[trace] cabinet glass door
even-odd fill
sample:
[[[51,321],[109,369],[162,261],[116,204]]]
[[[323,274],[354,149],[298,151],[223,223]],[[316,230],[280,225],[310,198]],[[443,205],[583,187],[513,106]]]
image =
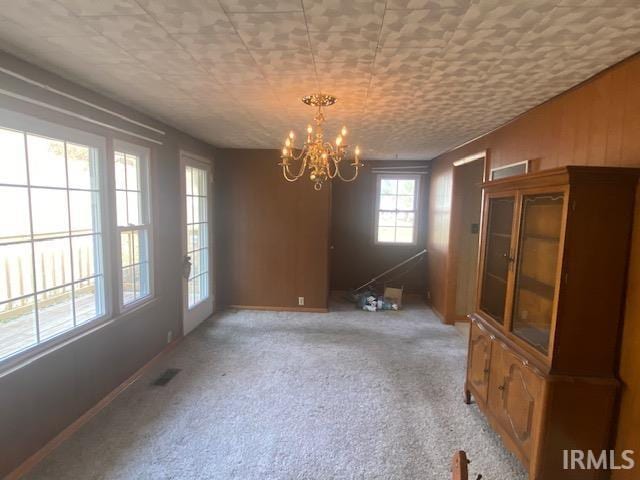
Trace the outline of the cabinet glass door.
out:
[[[517,270],[516,271],[514,304],[512,328],[513,333],[544,353],[548,353],[554,298],[556,287],[556,276],[562,224],[563,204],[564,200],[562,192],[552,194],[524,195],[522,201],[522,215],[521,219]]]
[[[505,309],[509,268],[515,197],[496,197],[488,199],[487,221],[483,270],[482,277],[480,305],[481,310],[490,315],[493,319],[502,324],[504,323]]]

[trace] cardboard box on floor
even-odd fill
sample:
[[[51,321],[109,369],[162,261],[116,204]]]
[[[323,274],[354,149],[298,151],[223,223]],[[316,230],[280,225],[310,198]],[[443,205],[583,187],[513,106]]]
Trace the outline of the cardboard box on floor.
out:
[[[389,287],[385,287],[384,294],[384,299],[391,303],[395,303],[398,305],[398,309],[402,309],[402,299],[403,287],[397,288]]]

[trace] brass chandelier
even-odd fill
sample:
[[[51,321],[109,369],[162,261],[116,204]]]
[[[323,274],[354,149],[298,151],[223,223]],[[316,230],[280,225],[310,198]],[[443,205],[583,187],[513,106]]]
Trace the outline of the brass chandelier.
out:
[[[313,94],[301,98],[304,103],[311,106],[317,107],[317,112],[314,118],[316,126],[315,131],[311,123],[307,127],[307,139],[297,155],[294,140],[296,135],[291,131],[284,143],[282,150],[281,161],[278,165],[282,166],[283,176],[288,182],[293,182],[302,177],[307,169],[309,170],[309,179],[314,183],[314,190],[320,190],[324,182],[337,177],[346,182],[352,182],[357,178],[359,170],[363,165],[359,159],[360,151],[359,146],[355,147],[353,160],[350,164],[354,171],[351,177],[345,178],[341,171],[341,163],[348,154],[348,145],[344,142],[347,135],[347,128],[343,126],[335,141],[335,145],[324,139],[323,124],[325,120],[322,108],[332,105],[336,102],[336,98],[330,95],[322,94]],[[292,163],[301,163],[295,174],[291,169]]]

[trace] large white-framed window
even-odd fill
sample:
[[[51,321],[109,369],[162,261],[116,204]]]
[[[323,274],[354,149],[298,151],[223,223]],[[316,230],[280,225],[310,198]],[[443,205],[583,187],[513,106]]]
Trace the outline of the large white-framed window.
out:
[[[40,350],[57,339],[64,339],[110,315],[108,278],[109,272],[106,252],[104,191],[105,187],[105,142],[103,138],[84,132],[56,125],[13,112],[0,110],[0,361],[29,350]]]
[[[114,141],[114,155],[113,162],[115,174],[116,215],[118,244],[119,274],[119,293],[120,309],[125,310],[151,299],[153,295],[152,254],[152,235],[150,183],[150,152],[147,148],[121,141]]]
[[[391,175],[379,174],[377,178],[375,222],[374,238],[376,244],[417,244],[417,226],[419,199],[420,175]]]

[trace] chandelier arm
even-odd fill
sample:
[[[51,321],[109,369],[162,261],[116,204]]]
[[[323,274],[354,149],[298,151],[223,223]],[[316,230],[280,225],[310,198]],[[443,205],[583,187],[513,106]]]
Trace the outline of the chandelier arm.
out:
[[[292,173],[290,169],[290,165],[283,165],[283,173],[288,182],[293,182],[299,179],[303,175],[306,168],[307,161],[305,156],[302,162],[299,170],[297,174]]]
[[[283,175],[285,179],[289,182],[293,182],[297,181],[300,177],[301,176],[293,176],[289,171],[288,166],[284,165],[283,165]]]
[[[356,164],[354,165],[353,165],[355,169],[354,173],[352,177],[348,179],[342,176],[342,175],[339,169],[337,169],[337,173],[339,178],[343,181],[349,183],[349,182],[353,182],[357,177],[359,172],[359,166],[361,165]]]
[[[298,161],[304,158],[307,153],[307,147],[306,143],[300,151],[299,155],[297,155],[297,156],[293,154],[293,148],[291,151],[291,157],[294,161]]]
[[[335,177],[339,175],[339,167],[337,163],[334,158],[331,158],[331,161],[327,163],[327,174],[330,179],[332,179],[337,178]],[[334,169],[334,173],[331,173],[331,165],[333,165]]]

